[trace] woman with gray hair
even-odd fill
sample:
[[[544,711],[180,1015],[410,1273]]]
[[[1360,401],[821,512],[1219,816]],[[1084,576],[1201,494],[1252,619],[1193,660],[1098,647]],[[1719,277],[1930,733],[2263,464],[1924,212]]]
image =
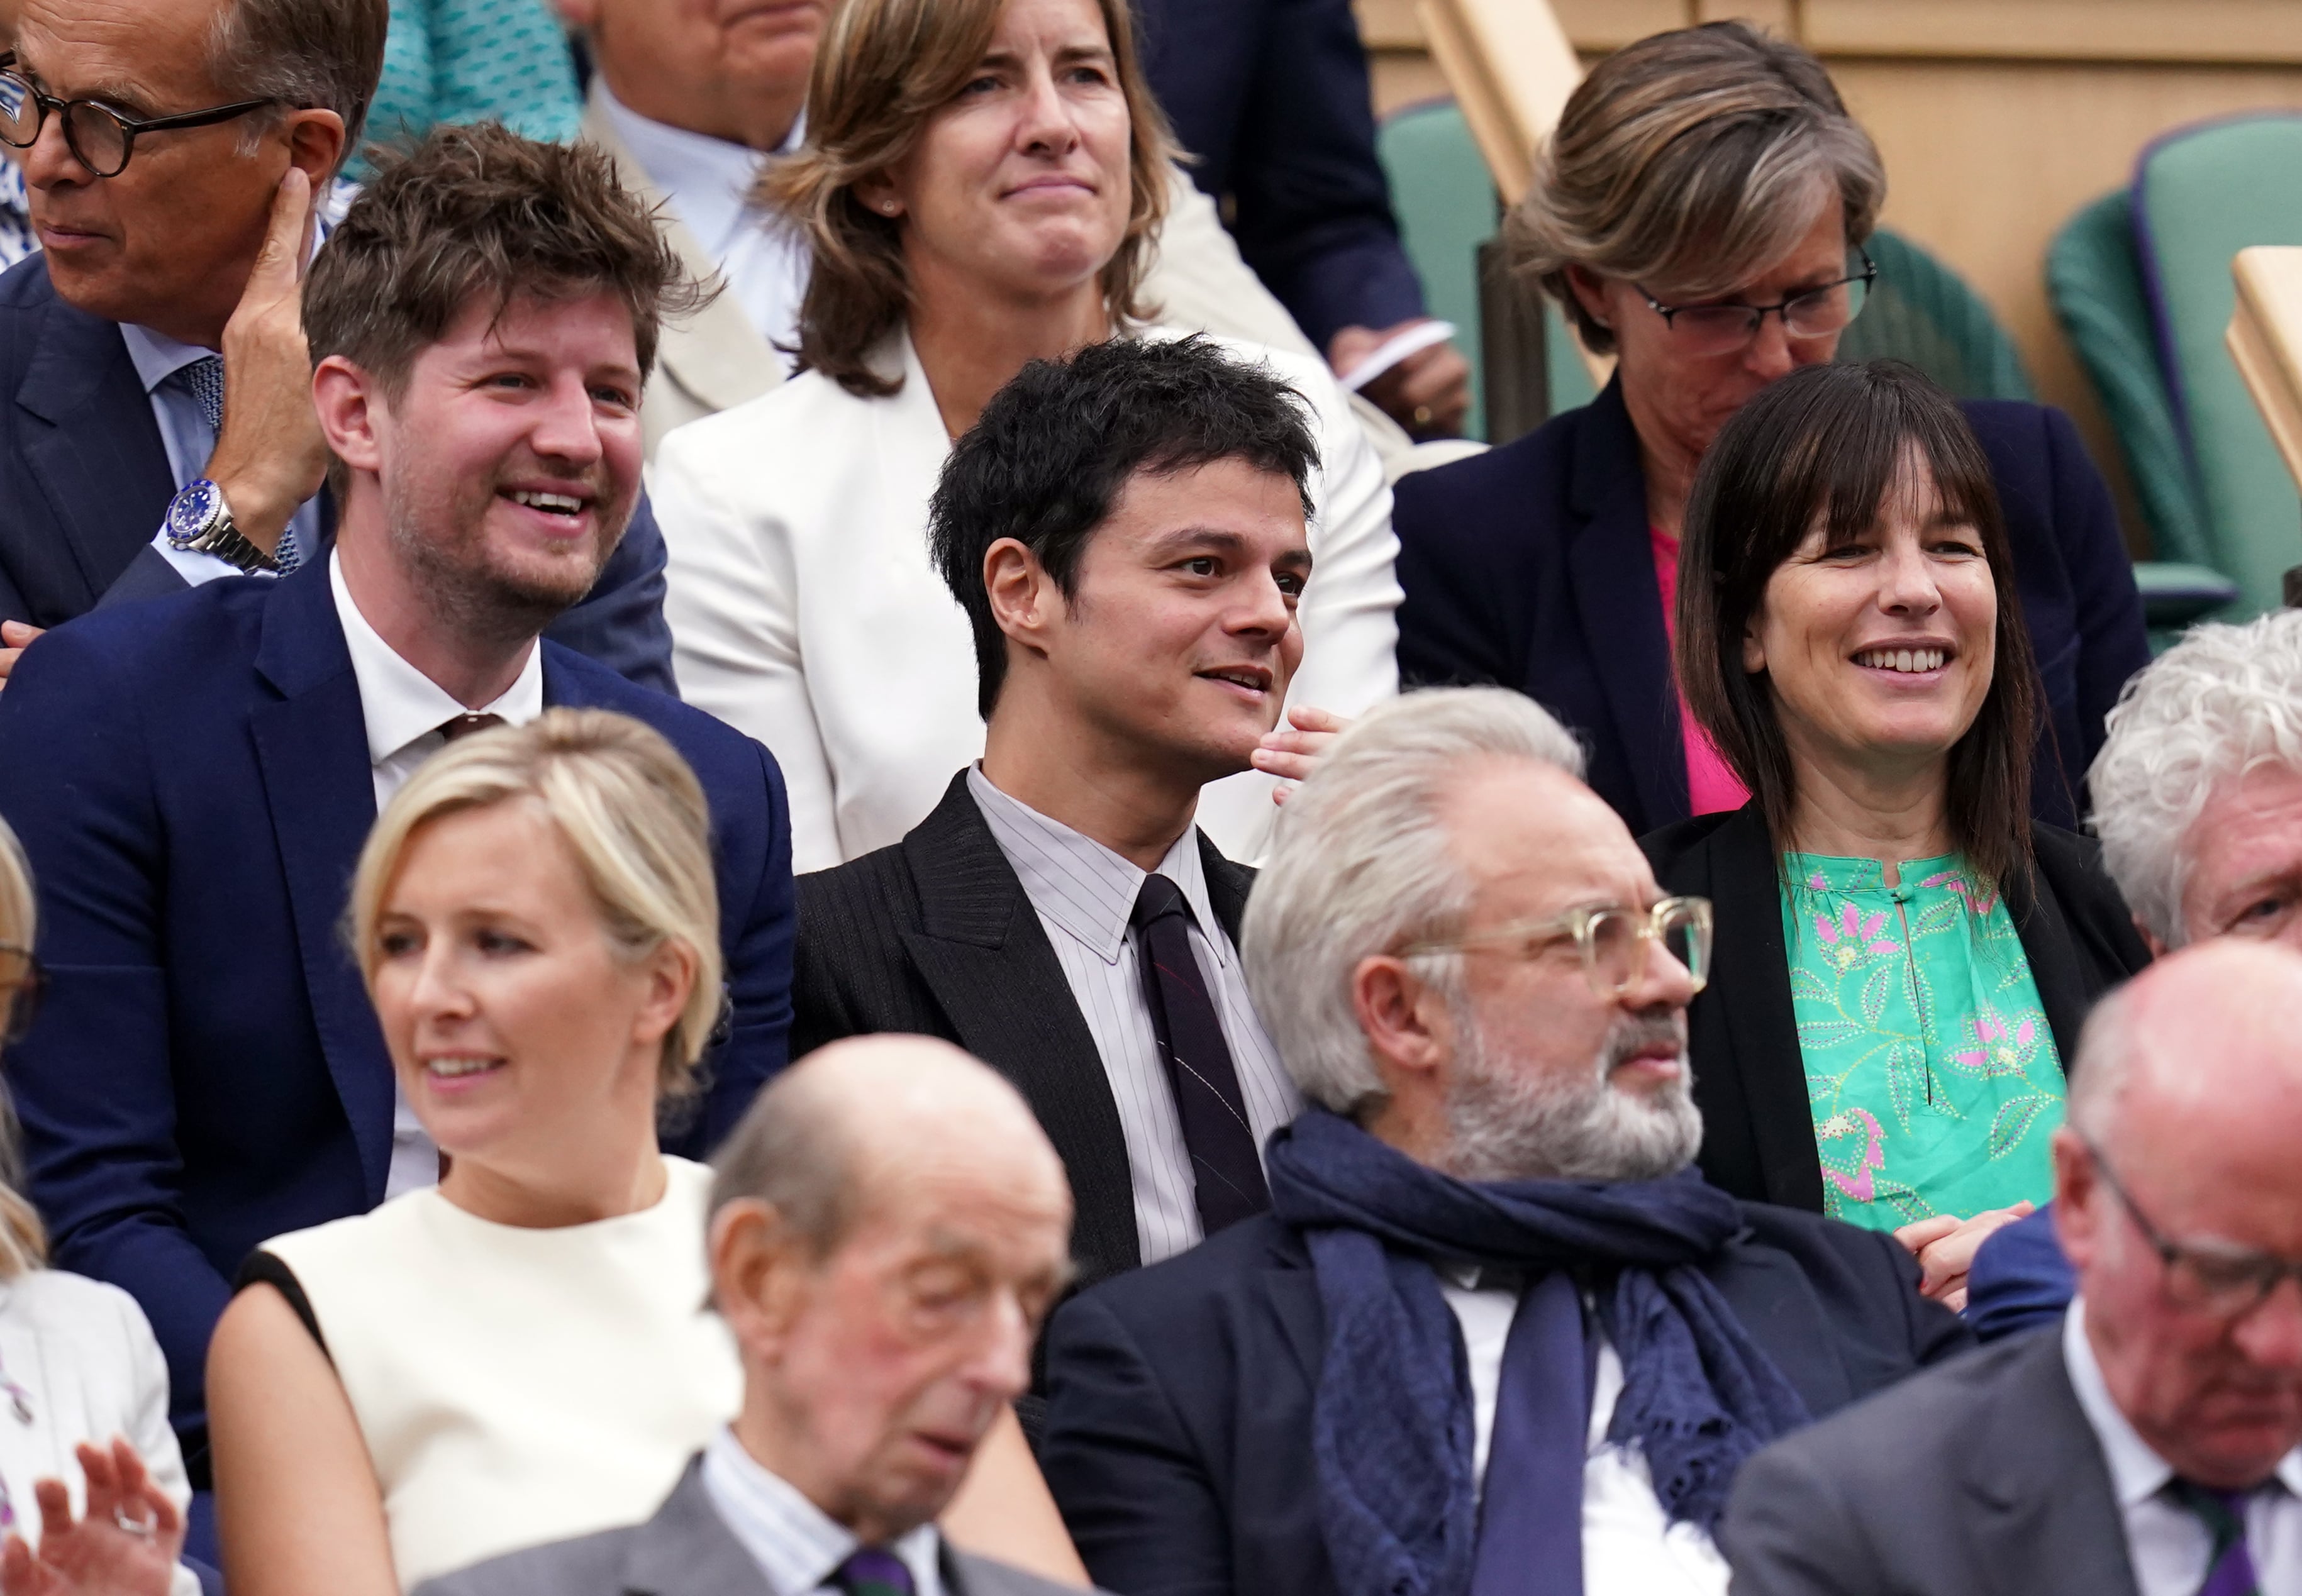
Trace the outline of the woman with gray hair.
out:
[[[1520,272],[1560,302],[1587,345],[1617,357],[1616,374],[1595,401],[1482,457],[1403,479],[1396,490],[1401,676],[1409,683],[1495,684],[1519,688],[1553,710],[1588,745],[1590,783],[1639,835],[1698,814],[1737,809],[1749,794],[1680,704],[1669,666],[1681,525],[1696,467],[1720,428],[1752,397],[1794,367],[1830,361],[1878,273],[1864,249],[1886,193],[1879,155],[1811,55],[1737,22],[1659,34],[1609,56],[1574,93],[1508,233]],[[2040,818],[2074,825],[2074,794],[2121,683],[2148,659],[2140,607],[2108,493],[2066,416],[2035,405],[1970,399],[1962,405],[1995,478],[2053,736],[2041,742],[2032,794]]]

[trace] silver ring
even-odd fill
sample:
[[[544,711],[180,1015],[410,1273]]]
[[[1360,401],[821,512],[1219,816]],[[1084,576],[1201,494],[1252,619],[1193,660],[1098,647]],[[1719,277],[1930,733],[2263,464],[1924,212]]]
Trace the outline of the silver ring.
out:
[[[144,1517],[132,1518],[122,1508],[116,1507],[112,1513],[116,1525],[126,1533],[141,1538],[149,1538],[156,1534],[157,1516],[147,1508]]]

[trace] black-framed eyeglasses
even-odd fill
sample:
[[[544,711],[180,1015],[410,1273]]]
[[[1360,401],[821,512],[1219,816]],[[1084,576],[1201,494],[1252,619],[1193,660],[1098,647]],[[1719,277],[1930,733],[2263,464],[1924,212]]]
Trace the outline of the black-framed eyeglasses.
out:
[[[11,1045],[22,1039],[35,1017],[46,983],[46,972],[30,948],[14,943],[0,942],[0,1004],[4,1004],[4,1013],[0,1013],[0,1044]]]
[[[1454,951],[1498,950],[1509,956],[1530,960],[1563,937],[1574,937],[1589,982],[1601,998],[1620,998],[1647,967],[1647,947],[1657,943],[1686,970],[1697,993],[1706,985],[1712,935],[1712,904],[1705,898],[1684,896],[1666,898],[1645,910],[1609,906],[1578,908],[1550,920],[1510,924],[1451,937],[1420,940],[1399,950],[1408,955]]]
[[[1737,303],[1676,307],[1664,305],[1642,287],[1634,284],[1651,308],[1662,316],[1674,339],[1695,354],[1718,354],[1743,348],[1755,338],[1768,315],[1779,315],[1789,337],[1815,338],[1843,331],[1861,312],[1879,270],[1859,246],[1851,252],[1861,266],[1840,280],[1802,290],[1773,305],[1755,306]]]
[[[65,142],[72,155],[93,175],[102,179],[118,175],[129,163],[137,136],[147,133],[203,127],[228,122],[278,102],[271,97],[250,99],[184,113],[146,119],[134,118],[97,100],[83,98],[66,100],[45,93],[15,68],[13,53],[0,58],[0,142],[21,150],[36,144],[49,110],[63,115]]]
[[[2080,1137],[2100,1173],[2163,1265],[2166,1296],[2179,1306],[2215,1317],[2236,1319],[2254,1311],[2289,1277],[2302,1284],[2302,1262],[2291,1262],[2251,1249],[2217,1243],[2181,1243],[2168,1239],[2135,1202],[2100,1149],[2091,1139]]]

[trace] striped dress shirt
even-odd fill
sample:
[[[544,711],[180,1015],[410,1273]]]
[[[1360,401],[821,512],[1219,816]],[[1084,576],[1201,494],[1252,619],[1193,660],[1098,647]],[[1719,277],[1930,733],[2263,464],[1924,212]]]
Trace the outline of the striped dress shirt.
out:
[[[1100,1055],[1119,1113],[1128,1155],[1142,1262],[1147,1265],[1184,1251],[1202,1239],[1190,1161],[1142,987],[1131,911],[1147,873],[1119,854],[999,791],[976,768],[968,772],[969,789],[1038,917]],[[1189,938],[1207,990],[1214,996],[1257,1147],[1299,1113],[1303,1104],[1253,1007],[1238,953],[1210,904],[1196,827],[1185,829],[1159,868],[1180,890],[1193,919]]]
[[[801,1491],[753,1459],[728,1428],[721,1428],[706,1446],[701,1474],[705,1492],[724,1524],[759,1566],[773,1596],[804,1596],[829,1587],[832,1576],[861,1544],[851,1533],[828,1516]],[[916,1596],[945,1596],[939,1565],[941,1541],[932,1521],[914,1528],[886,1548],[900,1558],[912,1576]]]

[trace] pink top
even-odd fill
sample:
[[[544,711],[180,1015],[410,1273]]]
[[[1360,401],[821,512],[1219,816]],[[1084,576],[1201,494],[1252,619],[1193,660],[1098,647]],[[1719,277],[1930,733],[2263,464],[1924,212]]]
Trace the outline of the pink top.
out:
[[[1681,718],[1692,813],[1697,815],[1740,809],[1751,794],[1734,775],[1704,731],[1687,710],[1681,699]],[[1679,541],[1659,527],[1650,526],[1650,535],[1667,636],[1675,644],[1676,610]]]

